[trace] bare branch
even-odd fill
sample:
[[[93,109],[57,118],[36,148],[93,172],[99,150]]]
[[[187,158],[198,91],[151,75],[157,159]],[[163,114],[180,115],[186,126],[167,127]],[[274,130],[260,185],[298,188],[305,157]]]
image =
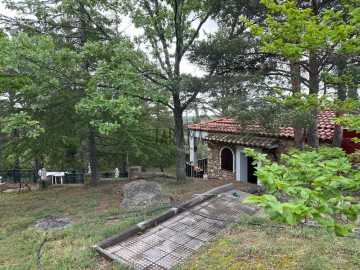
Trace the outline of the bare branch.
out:
[[[182,55],[181,56],[188,50],[193,43],[195,39],[198,35],[200,31],[200,30],[204,23],[205,23],[212,13],[212,11],[209,11],[205,16],[200,22],[193,35],[188,42],[187,45],[185,45],[182,51]]]
[[[138,98],[141,100],[151,102],[155,103],[154,102],[162,104],[166,106],[172,110],[174,109],[173,106],[172,106],[168,103],[163,101],[163,100],[158,99],[154,99],[147,97],[136,94],[134,94],[126,93],[126,95]]]
[[[195,100],[200,91],[196,91],[182,104],[181,109],[183,112],[189,105],[189,104]]]
[[[108,40],[112,40],[113,39],[105,30],[102,26],[98,24],[94,21],[89,13],[86,9],[85,6],[82,10],[88,18],[96,27]]]

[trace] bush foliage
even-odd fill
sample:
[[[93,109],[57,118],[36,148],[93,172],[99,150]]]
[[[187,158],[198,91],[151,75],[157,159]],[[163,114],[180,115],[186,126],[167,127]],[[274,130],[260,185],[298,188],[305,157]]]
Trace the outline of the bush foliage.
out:
[[[254,164],[261,162],[262,166],[258,167],[256,174],[259,180],[266,189],[268,193],[266,195],[258,196],[252,195],[246,199],[245,203],[255,203],[263,206],[270,219],[276,221],[290,224],[294,224],[308,218],[312,219],[322,225],[326,227],[329,232],[334,232],[339,236],[344,236],[348,234],[354,226],[351,222],[356,221],[360,210],[360,203],[355,198],[351,196],[351,192],[359,189],[360,185],[360,171],[352,169],[349,158],[343,150],[339,148],[321,148],[317,151],[313,150],[305,152],[294,150],[282,155],[280,163],[272,163],[267,159],[265,154],[259,154],[250,149],[245,150],[246,154],[254,158]]]

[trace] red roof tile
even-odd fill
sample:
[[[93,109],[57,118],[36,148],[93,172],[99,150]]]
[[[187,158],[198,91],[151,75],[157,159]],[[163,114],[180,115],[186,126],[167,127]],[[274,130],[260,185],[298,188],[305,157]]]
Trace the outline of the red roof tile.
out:
[[[212,133],[214,134],[210,134],[203,139],[206,141],[210,141],[223,143],[227,143],[241,145],[257,147],[265,148],[269,149],[276,145],[278,143],[278,139],[274,138],[257,137],[253,136],[244,135],[224,134],[218,134]]]
[[[263,128],[259,125],[251,125],[246,127],[246,130],[241,130],[236,118],[220,118],[196,124],[189,125],[187,129],[223,133],[232,133],[234,134],[249,133],[249,132],[259,136],[269,137],[290,138],[294,138],[293,128],[289,127],[281,127],[280,132],[276,133],[269,133]],[[333,120],[335,117],[335,112],[330,110],[326,110],[318,113],[318,122],[319,140],[332,140],[334,132],[334,125]]]

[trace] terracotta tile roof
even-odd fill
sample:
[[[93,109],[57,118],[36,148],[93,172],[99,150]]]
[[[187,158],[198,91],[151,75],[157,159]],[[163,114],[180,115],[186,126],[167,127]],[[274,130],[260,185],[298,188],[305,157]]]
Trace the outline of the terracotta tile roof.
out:
[[[289,127],[281,127],[279,133],[268,133],[265,129],[258,125],[251,125],[246,127],[246,130],[241,130],[236,118],[220,118],[196,124],[189,125],[187,129],[197,130],[220,133],[227,133],[236,134],[251,133],[255,135],[266,137],[289,138],[289,139],[294,138],[293,128]],[[334,125],[333,120],[335,117],[335,112],[330,110],[326,110],[318,113],[318,123],[319,139],[325,141],[332,140],[334,132]]]
[[[226,134],[222,134],[212,133],[214,134],[210,134],[204,138],[204,141],[208,141],[226,143],[248,146],[271,149],[269,148],[277,147],[278,139],[275,138],[257,137],[246,135]]]

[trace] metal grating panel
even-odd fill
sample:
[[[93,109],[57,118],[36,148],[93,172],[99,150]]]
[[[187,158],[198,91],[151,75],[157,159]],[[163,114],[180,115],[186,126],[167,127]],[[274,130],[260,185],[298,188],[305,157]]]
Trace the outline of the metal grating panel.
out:
[[[106,249],[108,251],[121,262],[131,265],[137,269],[142,270],[149,269],[153,270],[158,269],[171,269],[177,264],[189,257],[204,244],[210,240],[233,221],[245,215],[249,215],[254,213],[254,209],[246,205],[242,204],[240,199],[230,195],[213,197],[199,204],[187,211],[181,213],[167,220],[156,227],[149,229],[141,235],[135,235]]]

